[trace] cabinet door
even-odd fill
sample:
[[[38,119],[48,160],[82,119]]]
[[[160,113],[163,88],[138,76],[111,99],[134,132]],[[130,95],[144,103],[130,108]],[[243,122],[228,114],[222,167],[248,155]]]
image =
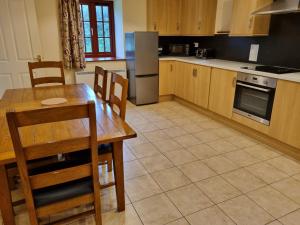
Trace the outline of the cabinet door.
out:
[[[270,15],[258,16],[252,16],[252,12],[264,6],[273,0],[234,0],[233,5],[232,21],[230,35],[233,36],[246,36],[263,35],[267,35],[269,31]]]
[[[160,33],[158,34],[162,34],[166,33],[167,21],[166,12],[165,14],[166,4],[166,0],[147,0],[147,30],[150,31],[156,31]]]
[[[181,6],[182,0],[166,0],[166,9],[167,19],[166,34],[169,35],[179,35],[181,32]]]
[[[194,90],[195,86],[194,84],[195,80],[195,76],[196,70],[193,64],[185,63],[184,62],[183,69],[183,73],[184,77],[183,82],[183,90],[184,88],[183,94],[183,98],[188,101],[190,102],[194,102]]]
[[[213,35],[214,33],[214,29],[216,13],[217,4],[217,0],[184,0],[182,3],[182,33],[185,35]]]
[[[235,92],[235,88],[237,76],[236,72],[219,69],[213,68],[212,71],[211,75],[211,79],[209,99],[209,110],[219,114],[228,118],[232,118],[233,105]]]
[[[195,68],[196,70],[195,79],[194,86],[195,84],[194,93],[194,102],[195,104],[204,108],[208,108],[209,94],[210,89],[211,69],[210,67],[200,66],[196,66]]]
[[[275,138],[281,141],[297,148],[300,148],[299,128],[300,126],[300,84],[292,82],[280,80],[277,83],[276,93],[273,108],[272,115],[270,127],[270,135]]]
[[[174,94],[175,73],[174,62],[172,61],[160,61],[159,66],[159,96],[168,95]]]
[[[174,94],[179,97],[182,98],[184,98],[184,85],[185,67],[185,63],[180,62],[176,62],[175,65],[176,70],[175,74],[176,78],[175,81]]]

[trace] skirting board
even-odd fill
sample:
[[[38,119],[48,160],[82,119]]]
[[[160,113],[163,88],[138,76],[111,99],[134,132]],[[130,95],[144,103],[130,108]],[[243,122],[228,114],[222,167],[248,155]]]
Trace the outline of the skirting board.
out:
[[[170,96],[169,98],[174,100],[178,102],[183,105],[184,105],[209,117],[234,129],[251,137],[278,150],[297,160],[298,161],[300,161],[300,149],[294,147],[275,139],[257,131],[253,129],[238,123],[234,121],[207,110],[200,107],[194,104],[175,96]]]

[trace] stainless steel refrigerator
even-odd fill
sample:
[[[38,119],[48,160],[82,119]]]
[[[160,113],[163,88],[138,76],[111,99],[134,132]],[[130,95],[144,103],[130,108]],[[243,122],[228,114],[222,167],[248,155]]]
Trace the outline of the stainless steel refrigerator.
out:
[[[127,72],[129,80],[129,100],[133,103],[137,105],[142,105],[146,104],[157,103],[159,98],[159,70],[158,47],[158,32],[134,32],[132,33],[126,33],[125,36],[126,61],[127,67]]]

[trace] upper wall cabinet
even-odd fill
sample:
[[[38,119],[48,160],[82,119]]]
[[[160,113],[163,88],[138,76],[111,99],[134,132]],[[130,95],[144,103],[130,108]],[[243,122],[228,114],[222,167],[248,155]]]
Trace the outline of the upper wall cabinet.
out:
[[[159,32],[159,35],[180,35],[181,31],[181,4],[182,0],[147,0],[147,30],[150,31],[155,31]]]
[[[256,16],[252,15],[252,12],[266,5],[270,4],[273,0],[233,0],[233,7],[231,27],[230,34],[232,36],[259,36],[268,35],[269,33],[270,15],[258,15]]]
[[[188,36],[209,36],[214,35],[215,22],[217,5],[217,0],[182,0],[182,34]]]

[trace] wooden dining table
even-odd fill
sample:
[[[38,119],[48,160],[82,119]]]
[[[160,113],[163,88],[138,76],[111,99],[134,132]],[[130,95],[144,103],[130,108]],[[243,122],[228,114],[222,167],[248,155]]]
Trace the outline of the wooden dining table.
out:
[[[95,95],[94,91],[87,84],[76,84],[74,85],[65,85],[18,89],[11,89],[6,91],[0,101],[0,207],[4,225],[15,225],[14,214],[11,193],[9,186],[6,167],[11,164],[16,162],[15,155],[6,119],[6,112],[9,110],[21,111],[33,109],[38,109],[50,106],[42,106],[41,101],[51,98],[64,98],[68,101],[64,105],[71,104],[83,104],[89,101],[95,101],[97,122],[97,139],[99,144],[108,143],[113,143],[114,164],[116,172],[115,177],[118,211],[123,211],[125,207],[124,180],[123,161],[123,141],[137,136],[136,132],[112,110],[109,104],[103,101]],[[20,128],[20,134],[23,146],[26,146],[69,139],[88,135],[88,119],[80,119],[82,120],[66,121]]]

